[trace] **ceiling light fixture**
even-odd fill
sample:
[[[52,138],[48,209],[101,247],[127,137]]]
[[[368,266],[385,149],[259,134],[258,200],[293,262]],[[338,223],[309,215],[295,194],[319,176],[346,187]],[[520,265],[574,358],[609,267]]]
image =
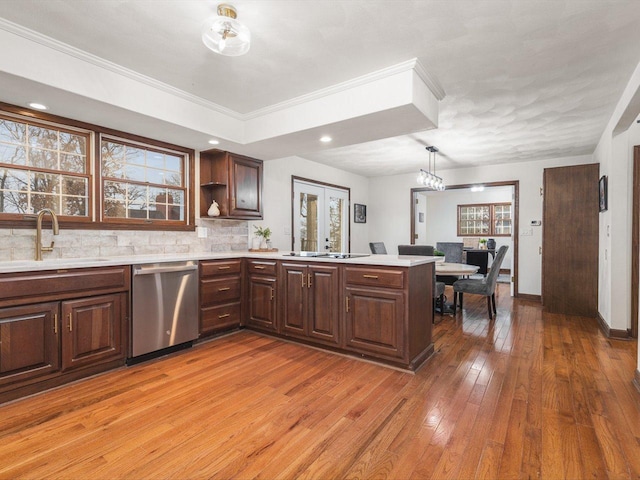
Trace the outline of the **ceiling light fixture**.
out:
[[[209,144],[214,145],[218,145],[220,142],[218,140],[212,139],[208,141]]]
[[[442,191],[446,189],[442,178],[436,175],[436,170],[435,166],[436,160],[436,154],[439,150],[433,146],[427,146],[426,149],[429,153],[428,162],[428,170],[421,169],[417,178],[418,183],[434,191]]]
[[[484,191],[484,185],[475,185],[470,188],[471,192],[480,192]]]
[[[34,102],[32,102],[27,105],[30,107],[37,110],[46,110],[49,108],[45,105],[40,103]]]
[[[207,20],[202,30],[202,38],[203,42],[208,48],[217,53],[227,56],[237,56],[245,54],[250,48],[251,35],[249,29],[243,24],[236,19],[237,15],[237,11],[232,5],[226,4],[220,4],[217,8],[217,16]]]
[[[329,136],[322,136],[320,139],[320,141],[324,143],[328,143],[332,141],[332,138]]]

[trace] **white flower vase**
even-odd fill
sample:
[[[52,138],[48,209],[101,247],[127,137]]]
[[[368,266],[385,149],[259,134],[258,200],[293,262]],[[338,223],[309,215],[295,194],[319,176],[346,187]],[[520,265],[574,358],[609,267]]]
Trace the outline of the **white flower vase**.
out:
[[[211,217],[215,217],[220,216],[220,212],[218,203],[214,200],[208,210],[207,214]]]
[[[263,236],[261,239],[260,245],[260,249],[266,249],[268,248],[267,241]]]

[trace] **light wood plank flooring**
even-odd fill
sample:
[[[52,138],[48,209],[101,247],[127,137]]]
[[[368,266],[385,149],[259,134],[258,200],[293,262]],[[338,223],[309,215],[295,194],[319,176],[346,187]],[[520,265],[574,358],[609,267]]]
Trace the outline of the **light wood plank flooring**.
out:
[[[510,299],[506,285],[500,285],[497,320],[488,321],[484,298],[465,295],[465,313],[445,318],[434,329],[436,354],[414,375],[289,343],[245,331],[209,342],[171,357],[112,372],[0,407],[0,478],[129,479],[165,478],[276,479],[390,478],[399,479],[457,478],[628,479],[640,477],[640,393],[631,385],[636,365],[637,342],[606,340],[593,319],[544,314],[538,304]]]

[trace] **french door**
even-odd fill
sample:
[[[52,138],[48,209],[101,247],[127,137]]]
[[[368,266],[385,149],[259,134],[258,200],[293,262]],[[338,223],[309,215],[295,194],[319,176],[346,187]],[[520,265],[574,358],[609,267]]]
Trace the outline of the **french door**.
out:
[[[348,252],[349,202],[349,190],[331,187],[300,180],[294,178],[293,187],[293,250],[298,251],[331,252]]]

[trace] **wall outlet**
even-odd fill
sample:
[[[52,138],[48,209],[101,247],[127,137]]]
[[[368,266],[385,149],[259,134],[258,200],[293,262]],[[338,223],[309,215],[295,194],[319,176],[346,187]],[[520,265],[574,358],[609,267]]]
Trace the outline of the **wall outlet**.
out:
[[[525,228],[521,230],[521,236],[532,236],[533,234],[533,229],[531,228]]]

